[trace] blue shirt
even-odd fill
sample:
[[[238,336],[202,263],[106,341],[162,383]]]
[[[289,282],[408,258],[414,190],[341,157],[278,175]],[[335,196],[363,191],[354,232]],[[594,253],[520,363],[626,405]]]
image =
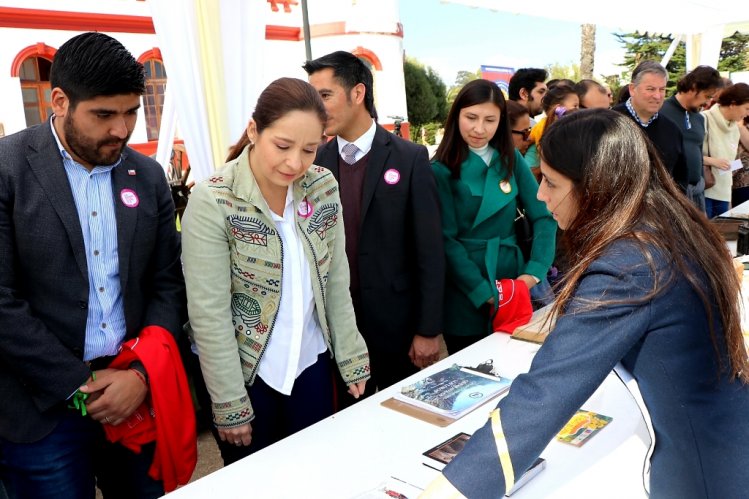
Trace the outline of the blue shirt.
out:
[[[58,145],[67,177],[71,188],[83,236],[88,270],[89,294],[83,361],[103,356],[115,355],[126,333],[123,297],[121,291],[118,254],[117,227],[111,177],[112,170],[121,163],[121,158],[112,165],[96,166],[90,171],[74,160],[62,145],[51,120],[52,132]]]

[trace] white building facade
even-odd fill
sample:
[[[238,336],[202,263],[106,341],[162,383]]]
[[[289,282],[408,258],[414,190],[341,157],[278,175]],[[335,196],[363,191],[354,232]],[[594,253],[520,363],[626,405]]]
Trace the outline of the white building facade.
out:
[[[167,85],[179,85],[179,81],[169,79],[169,61],[163,61],[148,0],[25,0],[0,4],[0,91],[3,96],[0,106],[0,131],[7,135],[43,121],[49,116],[49,66],[58,47],[76,34],[87,31],[101,31],[121,41],[135,57],[146,66],[148,85],[141,112],[131,139],[131,145],[147,154],[155,153],[165,89]],[[380,123],[387,128],[393,129],[393,116],[406,117],[406,102],[403,71],[403,30],[399,20],[399,0],[308,0],[312,59],[336,50],[345,50],[355,54],[368,64],[375,77],[375,99]],[[286,76],[307,79],[301,67],[306,58],[301,2],[294,0],[248,0],[266,2],[265,21],[265,38],[255,74],[262,88],[277,77]],[[402,127],[405,136],[408,132],[407,120]],[[182,2],[174,2],[176,9]]]

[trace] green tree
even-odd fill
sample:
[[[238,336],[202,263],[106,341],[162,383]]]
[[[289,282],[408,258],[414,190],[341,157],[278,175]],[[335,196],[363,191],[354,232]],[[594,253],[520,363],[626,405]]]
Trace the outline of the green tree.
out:
[[[743,34],[737,31],[730,36],[723,39],[720,52],[720,59],[717,70],[724,72],[736,72],[749,70],[749,34]]]
[[[615,33],[615,37],[623,44],[626,51],[624,62],[619,66],[624,66],[630,74],[639,63],[646,60],[654,60],[660,62],[674,39],[669,35],[664,35],[634,32],[628,33]],[[669,79],[667,90],[669,94],[673,93],[676,83],[686,72],[686,50],[685,43],[681,40],[666,67],[669,74]]]
[[[569,79],[576,82],[582,79],[580,65],[573,63],[566,64],[554,63],[546,66],[545,68],[549,74],[549,79]]]
[[[463,87],[463,86],[469,82],[481,78],[481,73],[480,68],[473,72],[462,70],[457,73],[454,85],[451,86],[447,93],[447,100],[448,108],[454,101],[457,95]]]
[[[415,61],[408,59],[404,63],[404,75],[406,91],[407,109],[409,120],[412,126],[419,127],[424,124],[429,122],[436,116],[438,109],[437,100],[433,91],[425,69]]]
[[[448,109],[447,94],[447,89],[445,84],[436,71],[430,67],[426,67],[426,75],[434,95],[437,100],[437,111],[432,120],[439,123],[443,123],[446,119],[449,108]]]

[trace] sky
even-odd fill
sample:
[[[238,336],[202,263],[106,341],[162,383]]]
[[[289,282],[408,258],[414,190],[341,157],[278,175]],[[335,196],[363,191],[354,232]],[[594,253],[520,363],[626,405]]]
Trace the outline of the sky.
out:
[[[483,65],[515,67],[544,67],[550,64],[579,64],[580,54],[580,24],[552,20],[542,17],[526,16],[469,7],[461,5],[442,3],[438,0],[400,0],[400,16],[404,29],[404,48],[407,56],[435,69],[448,87],[454,83],[456,74],[459,70],[476,71]],[[614,65],[624,60],[624,49],[614,36],[612,30],[598,25],[596,35],[596,48],[594,76],[601,80],[601,75],[619,74],[622,69]]]

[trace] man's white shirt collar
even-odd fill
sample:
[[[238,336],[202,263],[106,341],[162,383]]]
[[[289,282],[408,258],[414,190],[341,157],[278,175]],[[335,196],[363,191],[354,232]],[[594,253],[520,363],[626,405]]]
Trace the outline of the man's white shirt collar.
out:
[[[377,127],[374,118],[370,127],[366,132],[353,142],[357,146],[358,150],[354,160],[358,161],[370,151],[372,146]],[[337,135],[337,142],[339,155],[343,155],[342,151],[343,147],[349,143],[349,142]]]

